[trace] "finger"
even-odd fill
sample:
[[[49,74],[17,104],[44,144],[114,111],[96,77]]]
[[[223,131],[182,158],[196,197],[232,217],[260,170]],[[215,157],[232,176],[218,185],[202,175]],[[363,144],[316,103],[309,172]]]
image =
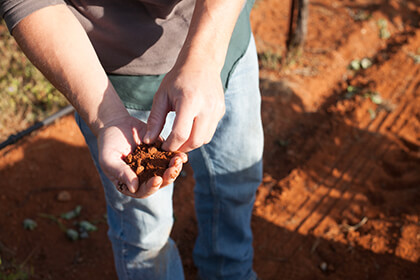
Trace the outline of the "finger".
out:
[[[132,132],[134,141],[136,145],[140,145],[141,143],[141,142],[138,129],[137,129],[133,127]]]
[[[156,192],[161,188],[163,180],[162,178],[158,176],[154,176],[146,183],[142,183],[141,185],[135,193],[130,192],[127,187],[123,184],[120,184],[117,188],[122,194],[135,198],[145,198],[149,196],[150,196]]]
[[[188,155],[186,153],[177,151],[173,153],[175,153],[175,154],[172,158],[169,164],[170,167],[174,165],[177,158],[179,158],[180,159],[182,163],[184,163],[188,162]]]
[[[184,101],[179,104],[176,109],[176,114],[173,125],[172,130],[169,136],[162,146],[162,149],[169,151],[176,151],[187,141],[190,136],[196,114],[194,109],[191,104]]]
[[[164,174],[163,175],[163,182],[161,187],[167,186],[168,185],[174,182],[179,175],[182,169],[182,165],[183,166],[181,158],[177,158],[172,166],[165,170]]]
[[[141,140],[146,132],[146,124],[140,120],[134,119],[134,122],[136,123],[133,124],[132,133],[135,144],[135,145],[139,145],[143,142]]]
[[[155,176],[151,178],[141,186],[143,187],[139,189],[138,193],[136,193],[136,196],[140,198],[144,198],[149,196],[153,194],[159,190],[161,186],[163,181],[162,177],[158,176]]]
[[[156,93],[155,97],[153,101],[151,112],[148,118],[147,123],[147,130],[143,139],[144,143],[149,144],[153,143],[160,134],[163,128],[165,123],[166,117],[170,109],[168,101],[166,95]]]
[[[127,188],[131,193],[136,193],[138,189],[138,184],[139,184],[137,175],[135,173],[126,163],[121,160],[121,163],[115,164],[114,166],[110,166],[107,168],[108,172],[106,172],[111,174],[109,177],[113,177],[117,178],[114,183],[117,187],[123,188]],[[112,174],[118,174],[120,174],[116,176],[112,176]]]
[[[210,119],[201,117],[197,117],[195,120],[189,139],[177,150],[186,153],[193,150],[198,148],[205,144],[210,142],[215,132],[217,126],[217,122],[213,121]]]

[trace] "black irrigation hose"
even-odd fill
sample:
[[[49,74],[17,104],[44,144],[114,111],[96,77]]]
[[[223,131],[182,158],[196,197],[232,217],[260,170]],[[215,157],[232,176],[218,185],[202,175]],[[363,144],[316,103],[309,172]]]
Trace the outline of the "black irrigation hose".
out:
[[[67,106],[56,113],[48,117],[42,121],[36,123],[32,126],[26,129],[15,134],[10,135],[7,140],[1,143],[0,146],[0,150],[10,145],[15,143],[19,140],[25,136],[38,129],[42,127],[50,124],[57,119],[62,117],[74,111],[74,108],[70,105]]]

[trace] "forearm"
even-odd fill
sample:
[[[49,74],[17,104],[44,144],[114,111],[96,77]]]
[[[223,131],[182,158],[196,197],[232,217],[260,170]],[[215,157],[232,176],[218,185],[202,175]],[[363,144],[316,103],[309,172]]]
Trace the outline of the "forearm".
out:
[[[61,91],[84,119],[95,133],[106,124],[117,118],[126,116],[128,114],[118,96],[109,81],[104,71],[85,31],[69,9],[64,5],[57,5],[41,9],[23,19],[13,30],[13,35],[23,51],[33,63],[57,89]]]
[[[214,67],[215,70],[220,71],[223,67],[230,39],[238,17],[244,5],[245,0],[197,0],[189,30],[186,40],[177,61],[176,66],[181,67],[182,65],[197,62],[203,63],[207,67]]]

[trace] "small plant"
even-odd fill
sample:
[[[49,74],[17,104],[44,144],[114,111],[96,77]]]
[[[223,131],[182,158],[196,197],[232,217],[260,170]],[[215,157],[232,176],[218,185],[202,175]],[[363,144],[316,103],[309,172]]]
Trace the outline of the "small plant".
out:
[[[364,58],[360,60],[356,59],[355,59],[351,61],[348,68],[355,71],[359,71],[361,69],[367,69],[372,66],[372,61],[368,58]]]
[[[396,107],[397,106],[390,101],[391,100],[385,99],[377,92],[373,92],[369,91],[363,95],[364,97],[369,99],[373,104],[377,105],[377,106],[376,110],[370,109],[369,108],[369,113],[372,119],[374,119],[375,118],[377,113],[383,111],[392,112]]]
[[[360,61],[356,59],[354,60],[352,60],[349,65],[349,69],[356,71],[360,70]]]
[[[66,219],[64,220],[69,220],[74,218],[80,215],[81,209],[82,211],[82,206],[78,205],[77,205],[74,210],[61,214],[61,218]]]
[[[0,257],[0,279],[3,280],[23,280],[30,279],[33,274],[34,274],[33,269],[32,267],[27,267],[25,264],[25,260],[22,264],[18,265],[15,260],[9,261],[3,261]]]
[[[23,221],[23,225],[24,229],[33,231],[37,226],[37,223],[33,220],[28,218]]]
[[[366,92],[364,96],[365,98],[369,98],[374,104],[379,105],[383,103],[383,99],[379,93],[377,92]]]
[[[346,92],[344,96],[345,99],[349,99],[351,98],[355,95],[359,93],[360,93],[361,89],[360,88],[355,86],[349,85],[346,90]]]
[[[363,58],[360,62],[360,67],[361,65],[362,69],[366,69],[372,66],[372,61],[368,58]]]
[[[369,108],[368,111],[369,115],[371,119],[372,120],[376,118],[376,111],[371,108]]]
[[[79,228],[83,231],[89,232],[93,231],[97,231],[97,227],[88,221],[84,221],[86,220],[79,222]]]
[[[94,224],[98,223],[103,222],[103,219],[98,220],[91,222],[86,220],[78,221],[73,221],[72,226],[68,227],[64,224],[66,223],[68,224],[70,220],[77,218],[80,214],[82,209],[82,205],[77,205],[73,210],[63,213],[58,217],[50,214],[40,213],[39,216],[48,219],[57,223],[60,228],[65,234],[68,239],[72,241],[88,238],[90,232],[96,231],[99,229]],[[73,228],[76,227],[77,229]]]
[[[289,144],[289,140],[285,139],[278,139],[274,142],[279,146],[284,148],[288,146],[289,146],[290,142]]]
[[[366,11],[360,10],[356,10],[358,11],[354,12],[351,10],[349,10],[349,14],[353,19],[353,20],[357,22],[358,21],[364,21],[369,20],[372,16],[372,14]]]
[[[379,28],[379,37],[382,39],[386,39],[390,38],[391,35],[388,29],[388,23],[386,19],[379,19],[377,23],[377,24]]]
[[[89,237],[89,232],[97,231],[97,227],[88,221],[82,221],[78,223],[79,227],[80,238],[84,239]]]
[[[415,64],[420,64],[420,54],[408,53],[409,57],[413,59]]]
[[[71,241],[75,241],[79,239],[79,234],[76,230],[72,229],[68,229],[67,228],[66,233],[67,238],[71,240]]]
[[[259,54],[259,60],[262,67],[265,68],[272,70],[278,70],[280,67],[282,59],[282,57],[280,54],[269,51],[265,51],[265,52]]]

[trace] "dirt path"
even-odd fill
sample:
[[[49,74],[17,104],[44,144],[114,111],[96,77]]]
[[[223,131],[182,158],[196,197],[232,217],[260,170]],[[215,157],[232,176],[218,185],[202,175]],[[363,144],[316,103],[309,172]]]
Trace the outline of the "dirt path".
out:
[[[262,107],[265,132],[264,181],[258,191],[252,225],[255,235],[255,268],[262,279],[416,279],[420,273],[420,91],[420,65],[413,56],[420,53],[420,8],[415,1],[336,1],[321,1],[311,2],[309,36],[305,50],[299,62],[286,68],[263,67],[261,71]],[[16,270],[20,264],[33,269],[33,279],[115,279],[111,248],[106,236],[105,205],[100,184],[82,137],[71,117],[67,117],[17,144],[0,152],[0,214],[0,255],[5,269]],[[172,235],[180,248],[187,279],[195,279],[195,270],[191,257],[194,240],[197,232],[194,211],[192,170],[187,166],[176,184],[174,203],[176,220]],[[288,7],[278,0],[259,0],[251,16],[260,58],[269,52],[281,54],[285,39]],[[57,219],[65,228],[74,228],[74,221],[89,220],[98,227],[98,231],[90,233],[89,238],[70,242],[53,218],[77,206],[82,205],[80,216],[71,221]],[[347,69],[350,61],[365,57],[373,63],[371,67],[357,71]],[[381,39],[378,22],[385,18],[391,38]],[[39,226],[33,231],[24,230],[21,223],[25,218],[33,218]],[[57,196],[65,191],[71,195],[68,201],[58,201]]]

